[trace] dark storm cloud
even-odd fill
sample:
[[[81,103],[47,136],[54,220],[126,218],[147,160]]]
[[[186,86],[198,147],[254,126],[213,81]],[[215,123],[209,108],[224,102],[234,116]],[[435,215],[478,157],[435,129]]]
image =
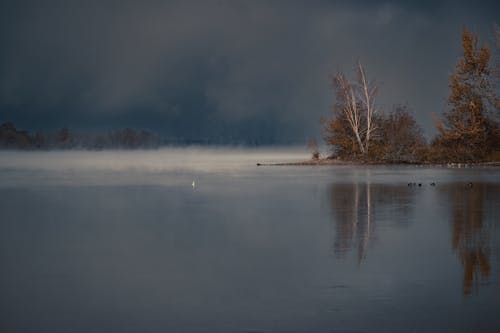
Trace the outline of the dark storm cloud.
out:
[[[432,128],[431,112],[440,113],[445,106],[448,78],[459,53],[461,28],[465,25],[487,36],[500,11],[495,2],[466,3],[439,1],[336,1],[80,1],[4,1],[0,6],[0,121],[11,120],[26,128],[41,129],[66,125],[84,129],[129,126],[150,128],[171,136],[198,137],[274,141],[303,138],[319,133],[319,119],[328,115],[333,99],[328,76],[340,68],[349,71],[358,59],[365,63],[369,74],[381,83],[379,101],[380,108],[390,109],[393,103],[409,103],[426,129]]]

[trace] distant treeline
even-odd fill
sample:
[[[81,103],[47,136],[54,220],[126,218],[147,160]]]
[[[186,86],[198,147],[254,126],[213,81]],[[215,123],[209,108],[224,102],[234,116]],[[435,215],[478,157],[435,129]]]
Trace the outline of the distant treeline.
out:
[[[34,133],[17,129],[13,123],[8,122],[0,125],[0,148],[5,149],[22,149],[26,150],[45,149],[76,149],[80,148],[85,149],[124,148],[130,149],[149,148],[156,148],[165,143],[158,135],[145,130],[138,130],[129,128],[113,130],[108,133],[91,135],[92,134],[80,134],[72,131],[67,128],[63,128],[54,132],[44,133],[40,132]]]
[[[464,29],[462,36],[462,57],[457,64],[455,72],[450,76],[448,107],[441,117],[435,116],[438,135],[429,142],[424,138],[423,133],[407,106],[396,105],[392,111],[379,110],[375,102],[378,87],[374,82],[367,79],[363,65],[359,63],[356,72],[356,79],[350,81],[344,73],[339,72],[332,78],[336,99],[331,118],[324,121],[323,134],[326,144],[332,148],[330,157],[346,160],[380,163],[436,163],[459,162],[472,163],[479,162],[500,161],[500,100],[495,93],[495,82],[500,83],[499,54],[496,60],[487,44],[480,45],[478,35]],[[500,51],[500,28],[496,28],[496,49]],[[313,158],[320,158],[316,144],[312,141]],[[495,60],[492,66],[489,60]]]
[[[34,132],[19,129],[11,122],[6,122],[0,125],[0,149],[9,150],[46,150],[79,149],[97,150],[104,149],[153,149],[166,146],[215,145],[255,147],[259,146],[273,144],[267,138],[257,137],[252,140],[237,140],[231,137],[203,138],[175,137],[163,136],[147,130],[130,128],[114,129],[107,132],[94,133],[74,131],[68,128],[62,128],[54,131]],[[286,142],[283,144],[296,144],[296,142]]]

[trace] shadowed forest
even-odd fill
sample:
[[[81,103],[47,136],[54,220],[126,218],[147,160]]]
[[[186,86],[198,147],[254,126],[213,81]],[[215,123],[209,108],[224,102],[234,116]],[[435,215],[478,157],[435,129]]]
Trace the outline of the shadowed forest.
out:
[[[67,128],[63,128],[53,132],[45,133],[39,132],[34,134],[21,130],[17,129],[13,123],[5,123],[0,126],[0,146],[5,149],[72,149],[77,148],[92,149],[115,148],[155,148],[164,143],[158,135],[144,130],[137,130],[129,128],[114,130],[108,133],[92,135],[75,133]]]

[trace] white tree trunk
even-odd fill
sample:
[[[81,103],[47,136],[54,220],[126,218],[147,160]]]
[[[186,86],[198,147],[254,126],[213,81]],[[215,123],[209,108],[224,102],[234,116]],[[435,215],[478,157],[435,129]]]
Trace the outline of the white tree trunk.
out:
[[[343,96],[344,100],[343,111],[355,136],[359,146],[361,153],[365,154],[365,149],[361,137],[361,119],[360,110],[358,106],[358,102],[353,88],[347,81],[342,73],[338,73],[335,78]]]
[[[367,81],[365,72],[364,68],[360,62],[358,65],[359,82],[359,86],[361,91],[360,96],[360,100],[366,111],[365,148],[364,150],[367,154],[369,150],[369,145],[371,137],[372,132],[376,129],[374,125],[373,118],[376,111],[374,103],[376,92],[376,86],[370,85]]]

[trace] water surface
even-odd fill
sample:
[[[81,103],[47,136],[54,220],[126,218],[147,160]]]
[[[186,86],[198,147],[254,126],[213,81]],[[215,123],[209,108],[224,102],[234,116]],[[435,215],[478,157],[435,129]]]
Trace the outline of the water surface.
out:
[[[0,331],[5,332],[493,332],[500,330],[500,234],[498,226],[500,213],[500,169],[491,168],[456,169],[411,167],[298,166],[256,167],[256,162],[298,160],[308,157],[301,151],[289,150],[170,149],[155,151],[0,153]]]

